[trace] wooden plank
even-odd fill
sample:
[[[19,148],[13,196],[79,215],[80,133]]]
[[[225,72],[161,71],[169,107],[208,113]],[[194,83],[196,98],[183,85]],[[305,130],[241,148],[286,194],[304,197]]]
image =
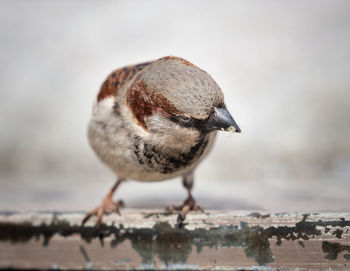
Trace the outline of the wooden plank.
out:
[[[205,213],[192,213],[188,215],[186,222],[180,229],[176,222],[177,215],[153,211],[128,209],[123,212],[122,216],[112,215],[104,217],[105,224],[99,229],[95,229],[93,219],[84,227],[80,226],[84,213],[52,213],[48,212],[18,213],[0,213],[0,268],[29,269],[110,269],[194,269],[281,270],[350,270],[350,213],[297,214],[264,214],[233,211],[212,211]]]

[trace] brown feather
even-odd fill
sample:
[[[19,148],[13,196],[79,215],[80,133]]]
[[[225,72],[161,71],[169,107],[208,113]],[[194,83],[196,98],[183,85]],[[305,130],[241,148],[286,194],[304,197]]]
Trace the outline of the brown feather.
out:
[[[140,126],[147,130],[146,124],[145,122],[147,117],[151,116],[155,112],[159,112],[164,115],[181,114],[184,112],[179,111],[174,105],[161,94],[154,91],[147,86],[142,80],[139,80],[134,82],[128,91],[127,96],[127,104],[134,116]]]
[[[119,89],[124,85],[126,81],[130,80],[135,74],[151,63],[152,62],[147,62],[141,64],[129,66],[115,70],[109,75],[102,85],[99,94],[98,92],[97,100],[98,102],[108,97],[112,96],[116,97]]]

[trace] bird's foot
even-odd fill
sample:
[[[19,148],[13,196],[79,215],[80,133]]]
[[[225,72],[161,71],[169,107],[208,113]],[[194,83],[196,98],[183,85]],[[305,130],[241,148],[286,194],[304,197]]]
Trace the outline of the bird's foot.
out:
[[[177,220],[178,225],[181,227],[183,222],[185,219],[187,214],[191,211],[199,211],[204,212],[202,208],[196,204],[196,203],[193,197],[191,196],[189,196],[184,202],[182,205],[178,206],[171,205],[166,208],[166,211],[171,213],[177,211],[179,212]]]
[[[104,199],[101,206],[98,207],[89,212],[84,218],[82,222],[82,227],[92,216],[97,216],[97,218],[96,227],[100,227],[102,223],[102,219],[105,214],[109,214],[114,212],[121,216],[120,209],[125,206],[123,201],[121,200],[114,202],[111,197],[108,196],[104,198]]]

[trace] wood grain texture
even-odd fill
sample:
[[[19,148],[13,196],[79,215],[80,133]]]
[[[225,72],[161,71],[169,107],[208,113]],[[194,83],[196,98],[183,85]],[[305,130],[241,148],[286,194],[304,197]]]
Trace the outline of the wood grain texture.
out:
[[[92,220],[84,227],[80,226],[84,213],[0,213],[0,268],[8,268],[25,269],[29,268],[42,269],[58,268],[63,269],[179,269],[257,270],[350,270],[350,213],[300,214],[265,214],[234,211],[210,211],[206,213],[190,213],[183,228],[178,228],[176,224],[176,214],[168,214],[161,212],[128,209],[123,212],[122,216],[112,215],[105,218],[105,224],[99,229],[94,228]]]

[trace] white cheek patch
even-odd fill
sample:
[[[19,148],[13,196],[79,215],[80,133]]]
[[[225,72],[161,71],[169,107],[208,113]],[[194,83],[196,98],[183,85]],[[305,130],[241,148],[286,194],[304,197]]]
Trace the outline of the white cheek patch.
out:
[[[112,111],[113,113],[113,109],[115,102],[115,97],[108,97],[104,99],[99,101],[100,102],[96,101],[93,106],[93,118],[97,120],[105,120],[110,118]]]

